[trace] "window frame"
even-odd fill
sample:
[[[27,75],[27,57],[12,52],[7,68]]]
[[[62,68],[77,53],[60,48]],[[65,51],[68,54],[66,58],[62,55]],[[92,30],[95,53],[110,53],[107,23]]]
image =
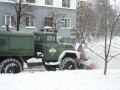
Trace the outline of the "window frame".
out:
[[[45,0],[45,5],[53,5],[53,0]]]
[[[62,28],[71,28],[71,18],[63,18],[62,21]],[[67,22],[65,22],[66,19]],[[69,23],[68,21],[69,19]],[[67,25],[65,25],[66,23]],[[68,25],[68,24],[69,24],[70,25]]]
[[[10,0],[8,1],[12,1],[12,2],[16,0]]]
[[[71,7],[71,0],[62,0],[62,7],[69,8]]]
[[[6,27],[7,24],[9,27],[14,27],[14,23],[13,25],[14,22],[12,21],[13,19],[11,18],[15,16],[12,15],[4,15],[3,17],[4,23],[1,24],[3,24],[2,27]]]
[[[26,16],[26,28],[30,28],[31,26],[31,28],[35,28],[35,17],[33,16]],[[28,26],[27,23],[27,17],[28,19]],[[32,19],[33,17],[33,21]],[[33,22],[33,26],[32,24]]]
[[[35,3],[35,0],[26,0],[26,2],[31,3]]]

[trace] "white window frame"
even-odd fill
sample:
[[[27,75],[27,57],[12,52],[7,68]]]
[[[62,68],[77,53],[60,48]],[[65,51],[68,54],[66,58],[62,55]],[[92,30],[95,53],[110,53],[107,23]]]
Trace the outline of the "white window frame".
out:
[[[70,8],[71,4],[71,0],[64,0],[64,3],[63,0],[62,1],[62,7]]]
[[[26,19],[26,28],[35,28],[35,17],[33,16],[27,16]],[[29,18],[28,21],[28,27],[27,24],[27,18]],[[31,20],[33,24],[32,26],[31,24]],[[32,19],[33,17],[33,21]]]
[[[31,3],[35,3],[35,0],[26,0],[26,2]]]
[[[9,28],[10,27],[14,27],[12,24],[12,17],[14,16],[10,15],[5,15],[4,18],[4,25],[1,27],[6,27],[7,23],[8,23]],[[7,18],[8,18],[8,19],[7,20]]]
[[[53,5],[53,0],[45,0],[45,5]]]
[[[11,1],[16,1],[14,0],[8,0]]]
[[[62,21],[62,28],[71,28],[71,18],[63,18]],[[65,26],[65,23],[68,25]],[[64,21],[66,20],[67,22]],[[69,19],[69,22],[68,21]],[[69,23],[69,26],[68,24]]]

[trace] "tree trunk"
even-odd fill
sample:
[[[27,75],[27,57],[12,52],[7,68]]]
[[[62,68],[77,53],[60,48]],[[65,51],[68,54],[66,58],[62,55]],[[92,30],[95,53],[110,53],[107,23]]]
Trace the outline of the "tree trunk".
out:
[[[21,11],[22,7],[21,9],[22,1],[23,0],[20,0],[18,6],[19,4],[18,8],[17,17],[17,31],[19,31],[20,24],[21,16]]]
[[[104,71],[104,75],[108,74],[107,73],[107,57],[105,61]]]
[[[19,25],[17,25],[17,31],[19,31]]]
[[[20,17],[18,12],[17,17],[17,31],[19,31],[20,23]]]

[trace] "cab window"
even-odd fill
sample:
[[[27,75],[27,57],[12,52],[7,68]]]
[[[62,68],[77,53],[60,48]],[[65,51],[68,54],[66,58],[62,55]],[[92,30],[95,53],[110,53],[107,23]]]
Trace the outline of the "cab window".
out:
[[[54,35],[51,35],[47,36],[47,42],[50,43],[55,43],[56,41],[56,39]]]

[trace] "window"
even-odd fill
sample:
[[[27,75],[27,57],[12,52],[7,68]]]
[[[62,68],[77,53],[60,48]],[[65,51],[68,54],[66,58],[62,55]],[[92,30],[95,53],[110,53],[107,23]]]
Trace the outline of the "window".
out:
[[[55,36],[51,35],[47,36],[47,42],[50,43],[55,43],[56,39]]]
[[[15,2],[17,0],[8,0],[11,2]]]
[[[77,1],[77,6],[80,6],[80,1]]]
[[[26,2],[33,3],[35,3],[35,0],[26,0]]]
[[[14,26],[15,24],[14,16],[9,15],[5,15],[4,17],[3,15],[3,21],[2,19],[3,23],[3,26],[7,25],[10,26]]]
[[[83,6],[81,7],[85,6],[86,2],[87,1],[80,1],[80,6]]]
[[[9,0],[12,1],[16,1],[14,0]]]
[[[45,4],[48,5],[53,5],[53,0],[45,0]]]
[[[62,0],[62,7],[70,7],[70,0]]]
[[[48,26],[52,27],[53,23],[53,18],[49,17],[45,17],[45,26]]]
[[[63,19],[62,20],[63,24],[62,22],[62,27],[67,27],[67,28],[71,27],[71,19],[68,18],[66,19],[67,18]]]
[[[30,16],[26,17],[26,26],[29,27],[34,27],[35,25],[35,21],[34,23],[35,18],[33,16]]]

